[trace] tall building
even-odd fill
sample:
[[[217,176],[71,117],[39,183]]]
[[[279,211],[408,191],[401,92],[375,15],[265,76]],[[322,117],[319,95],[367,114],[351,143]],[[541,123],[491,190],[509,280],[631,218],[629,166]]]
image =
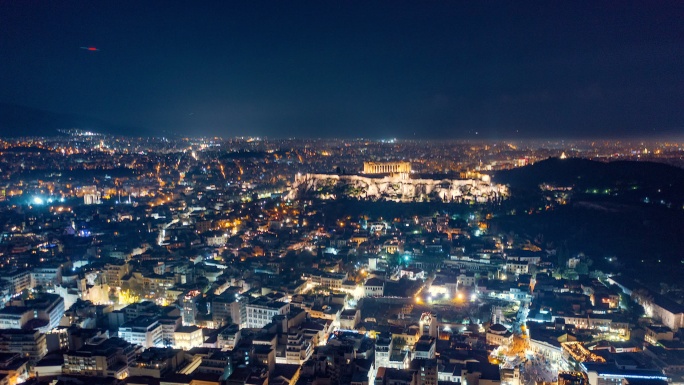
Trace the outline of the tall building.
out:
[[[411,369],[416,370],[416,385],[438,385],[438,365],[436,359],[427,359],[415,358],[411,363]]]
[[[419,359],[434,359],[436,354],[436,339],[427,335],[422,335],[419,339],[415,344],[414,349],[414,358]]]
[[[376,370],[381,367],[389,367],[389,362],[391,354],[392,354],[393,342],[390,334],[383,334],[376,337],[375,348],[375,366]]]
[[[321,362],[325,364],[320,368],[320,374],[330,378],[330,384],[335,385],[351,383],[351,378],[355,368],[356,352],[352,345],[325,345],[316,348],[312,356],[316,362]]]
[[[233,323],[240,324],[240,303],[239,303],[235,293],[231,291],[226,291],[212,299],[211,307],[212,311],[212,318],[216,327],[217,327]]]
[[[175,337],[174,333],[181,327],[182,323],[182,317],[177,317],[168,316],[157,319],[162,326],[162,345],[165,347],[171,347],[175,345]]]
[[[305,339],[301,330],[292,329],[293,331],[288,332],[287,338],[286,355],[286,359],[287,363],[300,365],[309,358],[312,352],[312,348],[309,342]]]
[[[181,312],[182,322],[183,326],[191,326],[196,325],[197,309],[197,301],[200,297],[202,295],[200,291],[196,290],[192,290],[185,294],[181,299]]]
[[[241,337],[241,332],[238,324],[231,324],[224,328],[219,334],[217,338],[217,348],[222,349],[233,350],[237,345],[240,341]]]
[[[428,312],[426,312],[421,315],[419,323],[419,327],[420,327],[419,331],[421,336],[426,335],[431,337],[438,338],[438,322],[434,316],[434,315]]]
[[[61,265],[56,265],[52,266],[35,266],[31,272],[31,287],[36,288],[34,287],[41,286],[48,288],[61,283],[62,268]]]

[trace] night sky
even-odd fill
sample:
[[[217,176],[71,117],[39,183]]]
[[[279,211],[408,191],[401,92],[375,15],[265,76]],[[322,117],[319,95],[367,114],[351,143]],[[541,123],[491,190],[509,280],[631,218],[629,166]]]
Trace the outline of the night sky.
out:
[[[271,1],[160,2],[150,1],[8,1],[0,1],[0,102],[58,113],[86,116],[116,125],[145,128],[148,132],[231,136],[262,135],[273,137],[359,137],[520,139],[535,137],[588,137],[653,136],[684,133],[684,1],[537,2],[429,1]],[[87,51],[80,47],[97,47],[100,51]]]

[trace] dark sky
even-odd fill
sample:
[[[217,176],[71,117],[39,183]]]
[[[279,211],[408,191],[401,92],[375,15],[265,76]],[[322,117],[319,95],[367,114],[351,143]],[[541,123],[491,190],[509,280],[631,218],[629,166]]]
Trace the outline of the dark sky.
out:
[[[7,1],[0,1],[0,101],[54,112],[84,115],[114,124],[187,134],[328,137],[484,138],[649,136],[684,132],[684,2],[578,1],[469,1],[240,1]],[[81,46],[96,46],[100,52],[82,51]]]

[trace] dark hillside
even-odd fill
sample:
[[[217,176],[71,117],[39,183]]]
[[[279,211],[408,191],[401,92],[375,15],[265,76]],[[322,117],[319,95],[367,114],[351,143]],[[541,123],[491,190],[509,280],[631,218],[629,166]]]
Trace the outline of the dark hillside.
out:
[[[682,208],[684,204],[684,169],[662,163],[625,161],[603,162],[575,158],[569,159],[550,158],[528,166],[496,172],[493,178],[495,182],[509,185],[514,195],[528,194],[534,191],[539,191],[539,186],[545,184],[567,187],[572,187],[575,194],[585,194],[610,196],[609,201],[628,203],[644,202],[661,204],[674,208]]]

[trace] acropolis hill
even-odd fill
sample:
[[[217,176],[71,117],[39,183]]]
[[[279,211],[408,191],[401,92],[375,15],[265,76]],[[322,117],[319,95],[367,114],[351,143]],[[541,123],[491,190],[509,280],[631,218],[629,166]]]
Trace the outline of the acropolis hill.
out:
[[[443,179],[411,178],[410,162],[365,162],[364,167],[364,173],[360,175],[314,174],[297,175],[287,198],[294,199],[305,196],[313,196],[323,199],[333,199],[344,196],[352,198],[374,200],[387,200],[401,202],[416,202],[432,200],[437,200],[447,202],[468,202],[483,203],[503,199],[508,196],[507,186],[491,183],[488,176],[484,175],[479,179],[474,178],[458,179]]]

